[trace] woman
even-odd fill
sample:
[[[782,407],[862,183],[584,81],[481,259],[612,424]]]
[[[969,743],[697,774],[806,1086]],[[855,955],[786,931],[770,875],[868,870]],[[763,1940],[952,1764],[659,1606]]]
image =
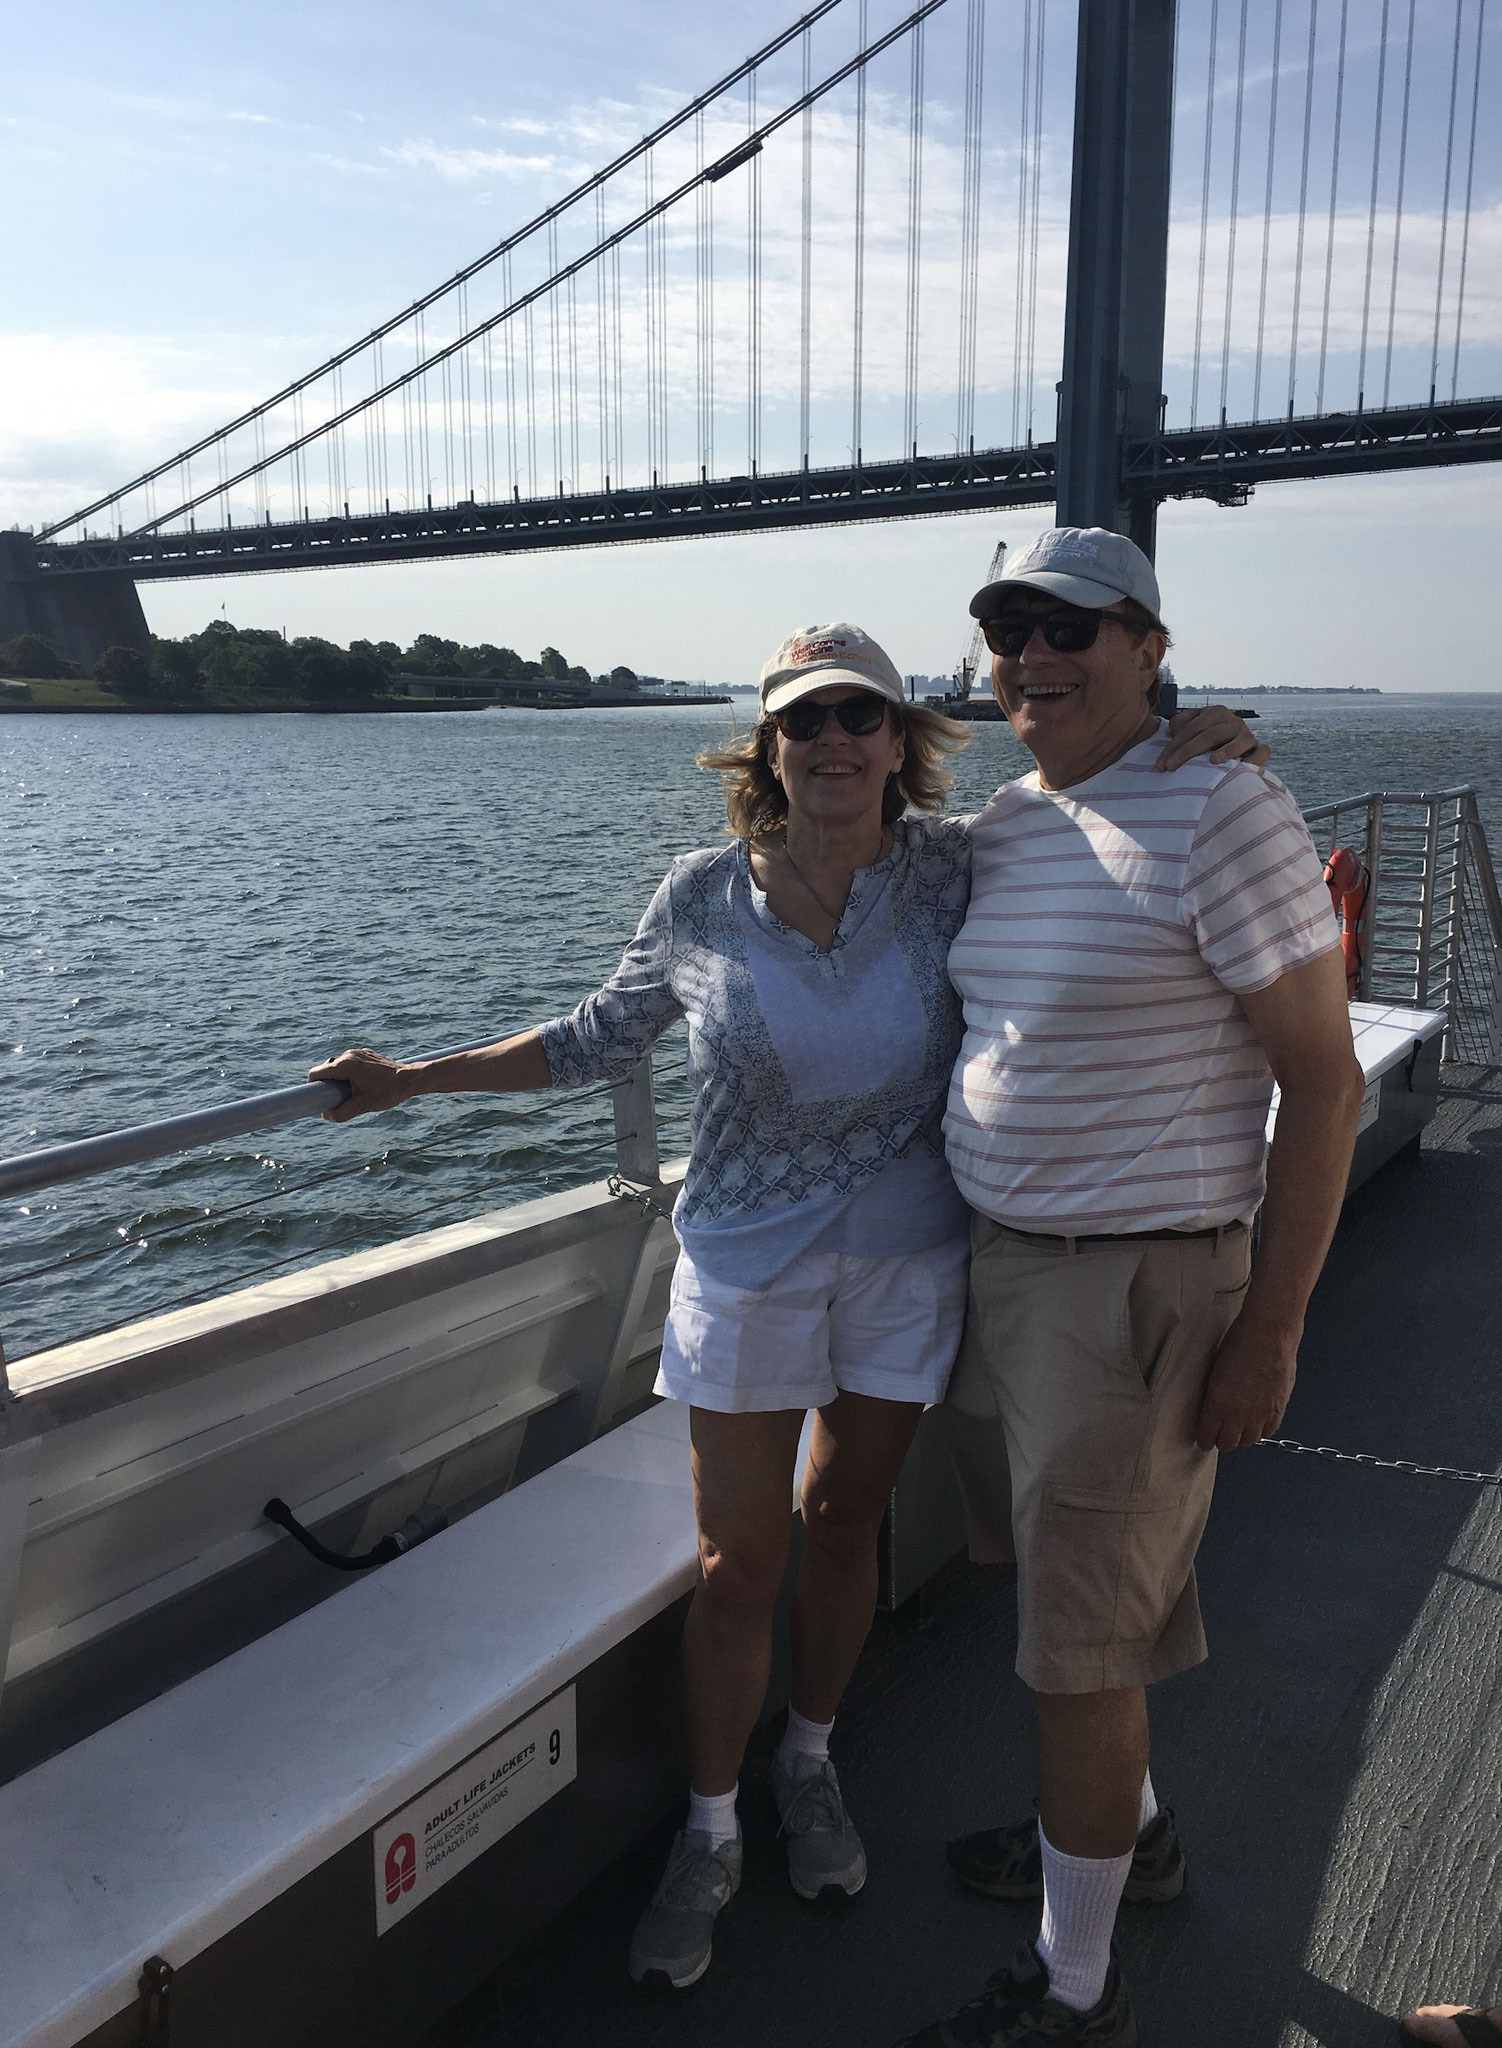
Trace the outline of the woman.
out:
[[[875,1609],[877,1528],[924,1406],[942,1396],[960,1336],[966,1290],[968,1214],[944,1165],[940,1120],[961,1024],[945,961],[968,901],[969,849],[964,820],[932,816],[949,786],[943,756],[968,741],[962,727],[904,701],[901,678],[884,652],[857,627],[840,624],[792,635],[761,672],[761,719],[752,736],[700,761],[724,774],[732,844],[676,859],[612,980],[568,1016],[479,1052],[404,1065],[361,1050],[314,1068],[310,1078],[350,1083],[336,1122],[425,1093],[570,1085],[623,1078],[669,1025],[686,1014],[696,1095],[690,1163],[674,1217],[681,1244],[656,1391],[689,1403],[701,1574],[684,1628],[684,1666],[692,1781],[688,1819],[631,1944],[630,1975],[688,1986],[708,1968],[714,1920],[741,1880],[737,1775],[768,1684],[773,1608],[790,1545],[789,1488],[806,1411],[816,1411],[801,1499],[805,1536],[793,1603],[791,1709],[770,1776],[795,1888],[805,1897],[860,1890],[867,1864],[827,1753],[830,1729]],[[1221,713],[1174,749],[1184,759],[1232,736]],[[1256,745],[1237,721],[1234,751]]]

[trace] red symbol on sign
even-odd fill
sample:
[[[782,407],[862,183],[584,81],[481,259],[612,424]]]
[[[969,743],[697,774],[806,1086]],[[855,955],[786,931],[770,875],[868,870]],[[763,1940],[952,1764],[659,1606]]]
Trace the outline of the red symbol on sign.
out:
[[[409,1833],[403,1833],[392,1841],[385,1857],[385,1896],[387,1905],[395,1905],[402,1893],[413,1889],[416,1879],[416,1858],[414,1837]]]

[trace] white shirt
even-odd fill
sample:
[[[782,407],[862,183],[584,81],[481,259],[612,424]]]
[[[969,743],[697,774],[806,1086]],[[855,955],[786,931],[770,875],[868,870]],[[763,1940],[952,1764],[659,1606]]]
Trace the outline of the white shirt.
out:
[[[1166,776],[1154,766],[1168,735],[1165,726],[1098,775],[1057,793],[1040,788],[1036,773],[1002,788],[974,823],[971,906],[949,954],[951,976],[963,1000],[965,1033],[944,1119],[947,1154],[961,1192],[974,1207],[1011,1226],[1064,1235],[1203,1228],[1251,1217],[1262,1196],[1271,1071],[1236,996],[1257,990],[1340,943],[1334,911],[1308,831],[1286,787],[1265,772],[1237,763],[1215,767],[1200,759]]]

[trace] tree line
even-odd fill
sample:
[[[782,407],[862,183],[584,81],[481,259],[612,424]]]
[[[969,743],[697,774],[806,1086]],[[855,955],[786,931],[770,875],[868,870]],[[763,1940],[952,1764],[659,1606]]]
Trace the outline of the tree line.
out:
[[[470,646],[429,633],[419,634],[406,649],[391,641],[352,640],[347,648],[315,635],[288,640],[276,630],[237,627],[220,618],[197,634],[175,639],[153,636],[149,650],[120,646],[108,648],[94,667],[94,679],[125,702],[170,708],[275,708],[279,703],[336,706],[371,704],[392,693],[397,675],[586,684],[590,673],[549,645],[536,660],[526,660],[513,649],[489,643]],[[0,645],[0,674],[24,680],[47,680],[81,675],[44,636],[27,633]],[[621,664],[610,673],[613,683],[636,682],[635,672]]]

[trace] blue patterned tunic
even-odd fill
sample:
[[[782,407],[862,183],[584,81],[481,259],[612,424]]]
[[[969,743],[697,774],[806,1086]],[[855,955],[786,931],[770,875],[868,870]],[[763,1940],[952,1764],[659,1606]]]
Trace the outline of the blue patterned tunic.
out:
[[[675,859],[611,981],[540,1032],[555,1086],[622,1080],[673,1022],[687,1017],[689,1073],[696,1085],[690,1165],[674,1216],[681,1241],[695,1262],[745,1286],[764,1286],[797,1254],[813,1246],[878,1251],[925,1248],[957,1233],[966,1218],[943,1160],[942,1107],[961,1036],[960,1009],[947,974],[947,954],[969,900],[970,851],[967,820],[910,816],[896,823],[888,858],[858,873],[828,953],[774,917],[752,875],[745,840]]]

